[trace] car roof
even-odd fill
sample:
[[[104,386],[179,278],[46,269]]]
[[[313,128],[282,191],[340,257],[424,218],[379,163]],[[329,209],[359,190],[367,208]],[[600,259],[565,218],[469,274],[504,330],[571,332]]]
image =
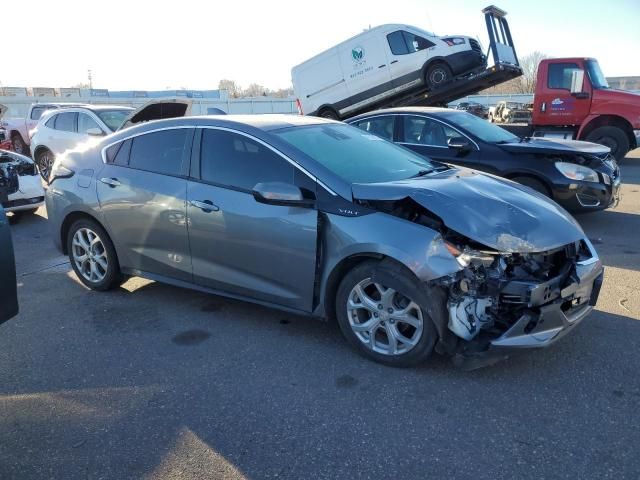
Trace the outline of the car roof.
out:
[[[395,108],[381,109],[361,114],[347,120],[348,123],[367,117],[388,114],[435,114],[442,113],[465,114],[466,112],[448,108],[436,107],[397,107]]]

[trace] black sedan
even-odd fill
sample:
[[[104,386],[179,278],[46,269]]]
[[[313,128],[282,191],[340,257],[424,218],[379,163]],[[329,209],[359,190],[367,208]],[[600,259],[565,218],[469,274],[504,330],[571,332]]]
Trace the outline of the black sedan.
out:
[[[489,108],[484,105],[474,102],[461,102],[456,105],[454,109],[465,111],[474,115],[481,118],[488,118]]]
[[[364,130],[406,147],[422,155],[444,163],[449,163],[479,170],[514,180],[548,196],[572,212],[600,210],[616,205],[619,197],[620,172],[617,164],[608,147],[588,142],[568,140],[537,138],[520,138],[501,128],[464,111],[438,108],[408,107],[375,111],[352,118],[347,122]]]

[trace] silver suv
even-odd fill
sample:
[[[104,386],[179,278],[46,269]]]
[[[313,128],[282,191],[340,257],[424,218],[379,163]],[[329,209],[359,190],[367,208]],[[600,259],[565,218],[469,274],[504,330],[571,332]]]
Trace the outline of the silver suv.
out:
[[[90,289],[105,290],[119,285],[128,276],[139,276],[323,318],[336,318],[346,338],[357,350],[375,360],[394,366],[409,366],[425,360],[433,350],[452,356],[457,363],[471,369],[507,356],[512,349],[548,346],[575,326],[593,309],[604,272],[597,254],[574,219],[559,206],[530,189],[501,178],[439,164],[351,126],[319,118],[269,115],[261,116],[195,117],[150,122],[112,134],[90,148],[58,156],[45,199],[58,246],[68,254],[77,277]]]

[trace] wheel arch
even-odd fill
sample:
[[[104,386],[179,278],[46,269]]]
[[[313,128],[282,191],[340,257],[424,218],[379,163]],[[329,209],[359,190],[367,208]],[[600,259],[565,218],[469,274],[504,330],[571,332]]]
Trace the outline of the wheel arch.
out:
[[[339,118],[337,119],[341,119],[341,116],[337,109],[331,104],[323,104],[317,109],[315,114],[313,115],[316,116],[320,117],[322,116],[322,112],[327,111],[332,111]]]
[[[577,137],[578,139],[583,140],[592,132],[597,128],[607,126],[619,128],[624,131],[628,138],[630,147],[633,149],[638,147],[631,123],[626,118],[616,115],[597,115],[586,123],[584,125],[580,130]]]
[[[513,179],[520,177],[526,177],[540,182],[547,188],[550,198],[553,198],[553,185],[544,177],[532,172],[528,171],[514,171],[507,173],[503,176],[509,180],[516,181]]]
[[[67,242],[67,238],[70,228],[76,221],[84,219],[93,221],[99,225],[103,229],[104,229],[115,249],[115,245],[108,230],[105,226],[96,216],[84,211],[74,211],[67,214],[60,225],[59,237],[61,244],[62,250],[65,255],[68,254]]]
[[[37,157],[37,155],[46,150],[51,151],[49,152],[53,153],[50,148],[49,148],[44,145],[38,145],[34,148],[33,153],[34,161]]]
[[[433,65],[441,63],[445,65],[452,70],[452,66],[447,62],[446,57],[440,56],[435,57],[431,58],[426,61],[422,68],[421,73],[422,80],[426,82],[426,74],[428,69]]]
[[[336,297],[337,291],[342,280],[346,274],[357,266],[367,261],[375,260],[381,263],[396,265],[409,273],[415,277],[415,273],[410,270],[404,263],[388,255],[374,252],[360,252],[348,256],[340,260],[332,269],[326,278],[324,292],[321,299],[324,310],[324,316],[329,320],[333,321],[336,317]]]

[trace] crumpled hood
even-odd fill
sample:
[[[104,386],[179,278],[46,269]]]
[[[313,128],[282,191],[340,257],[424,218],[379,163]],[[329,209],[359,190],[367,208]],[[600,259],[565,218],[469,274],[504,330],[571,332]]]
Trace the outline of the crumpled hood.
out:
[[[604,155],[610,152],[610,148],[605,146],[589,142],[572,140],[558,139],[533,138],[520,142],[507,143],[496,145],[504,150],[515,153],[546,153],[551,154],[555,153],[559,154],[566,153],[574,154],[579,153],[595,155]]]
[[[419,178],[376,184],[352,184],[353,199],[368,200],[398,200],[409,197],[440,218],[448,228],[488,247],[507,253],[518,253],[540,252],[559,247],[584,238],[584,233],[579,225],[568,212],[551,200],[529,188],[495,176],[477,173],[468,169],[453,169]]]

